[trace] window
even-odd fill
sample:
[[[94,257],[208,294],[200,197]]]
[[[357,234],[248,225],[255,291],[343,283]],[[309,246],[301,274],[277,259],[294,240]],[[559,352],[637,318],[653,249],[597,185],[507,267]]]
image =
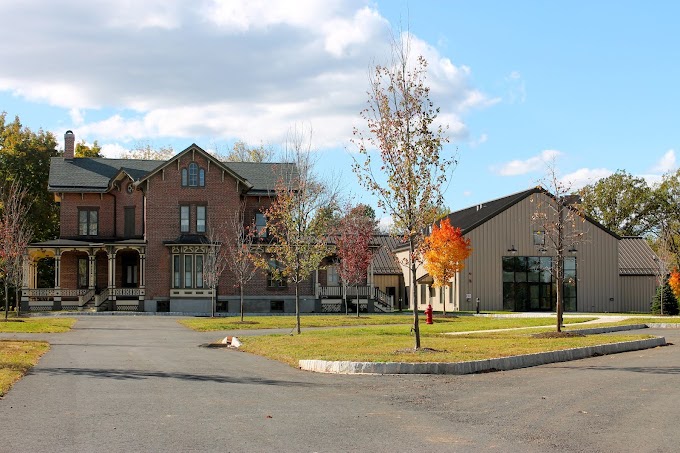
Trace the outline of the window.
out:
[[[203,255],[195,255],[195,269],[196,277],[195,288],[204,288],[203,273],[203,262],[204,258]]]
[[[181,184],[184,188],[185,187],[188,185],[188,173],[186,168],[183,168],[181,172]]]
[[[327,285],[330,286],[339,286],[339,279],[338,270],[337,266],[329,266],[327,269]]]
[[[270,311],[272,312],[283,313],[284,311],[284,301],[282,300],[272,300],[270,303]]]
[[[503,304],[504,310],[519,311],[547,311],[555,309],[556,297],[556,286],[552,275],[553,265],[553,257],[542,256],[538,257],[512,257],[503,257],[502,265],[503,275]],[[564,257],[564,280],[563,284],[564,304],[565,311],[577,311],[577,300],[576,289],[577,284],[576,257]]]
[[[541,246],[545,245],[545,232],[541,230],[537,230],[533,232],[533,244],[537,246]]]
[[[177,289],[186,288],[204,288],[204,265],[205,257],[201,254],[177,254],[172,256],[172,270],[173,274],[172,287]]]
[[[191,288],[193,285],[193,255],[184,255],[184,288]]]
[[[88,264],[88,258],[78,258],[78,287],[82,289],[88,287],[88,275],[89,271]]]
[[[255,232],[257,237],[265,237],[267,236],[266,225],[266,216],[262,213],[256,213],[255,218],[255,222],[256,230]]]
[[[189,225],[190,227],[190,208],[188,205],[180,206],[180,232],[184,233],[188,233],[190,230]]]
[[[85,236],[96,236],[98,233],[98,211],[94,209],[86,209],[82,210],[79,210],[79,234]]]
[[[201,233],[206,233],[206,206],[196,206],[196,232]]]
[[[277,272],[275,271],[279,269],[279,265],[275,260],[270,260],[269,265],[270,269],[267,274],[267,284],[268,288],[283,288],[287,287],[287,283],[286,279],[276,275]]]
[[[200,170],[199,168],[199,186],[204,187],[205,185],[205,171],[202,167]]]
[[[135,206],[129,207],[124,207],[124,236],[127,238],[134,236],[135,232]]]
[[[180,288],[181,286],[181,279],[180,256],[178,255],[173,255],[173,288]]]
[[[198,185],[198,166],[195,162],[191,162],[193,163],[190,163],[188,168],[189,174],[189,186],[194,187]]]

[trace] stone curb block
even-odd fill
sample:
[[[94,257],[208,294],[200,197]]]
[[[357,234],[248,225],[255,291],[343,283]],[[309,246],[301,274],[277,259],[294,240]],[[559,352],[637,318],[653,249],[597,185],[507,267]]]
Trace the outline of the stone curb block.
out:
[[[567,330],[564,330],[568,332],[580,333],[586,335],[599,334],[615,332],[621,331],[636,330],[644,329],[648,328],[648,324],[635,324],[631,325],[616,326],[593,328],[580,329],[576,328]]]
[[[426,362],[422,363],[387,362],[367,362],[304,360],[299,360],[299,368],[308,371],[339,374],[452,374],[456,375],[469,374],[491,371],[502,371],[587,358],[595,356],[646,349],[666,345],[665,337],[656,337],[649,339],[639,340],[572,349],[474,361],[451,363]]]

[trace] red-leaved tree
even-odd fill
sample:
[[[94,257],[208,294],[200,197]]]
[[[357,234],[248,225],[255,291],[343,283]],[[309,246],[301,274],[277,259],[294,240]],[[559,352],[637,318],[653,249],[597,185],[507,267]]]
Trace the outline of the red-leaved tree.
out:
[[[348,204],[345,208],[345,214],[339,222],[336,241],[337,255],[340,260],[338,271],[344,285],[354,285],[356,290],[357,318],[359,314],[359,296],[358,287],[366,278],[368,269],[372,259],[372,252],[370,248],[370,242],[376,226],[375,221],[369,214],[365,205],[352,206]]]
[[[438,287],[449,286],[457,273],[464,268],[464,260],[468,258],[472,251],[470,239],[463,237],[461,229],[451,225],[449,219],[447,218],[440,222],[439,226],[433,223],[431,234],[425,238],[424,245],[424,268],[434,280],[433,286]],[[443,313],[445,316],[445,304],[443,307]]]

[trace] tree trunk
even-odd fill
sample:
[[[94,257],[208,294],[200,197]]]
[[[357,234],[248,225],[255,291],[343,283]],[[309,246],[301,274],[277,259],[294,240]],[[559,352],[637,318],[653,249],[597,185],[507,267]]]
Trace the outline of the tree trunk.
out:
[[[243,284],[239,285],[240,291],[240,319],[242,323],[244,320],[244,293]]]
[[[361,316],[360,315],[359,313],[359,309],[360,301],[358,291],[358,284],[355,284],[356,298],[357,313],[357,317]]]
[[[16,313],[18,318],[20,315],[21,309],[20,304],[19,289],[17,288],[15,288],[15,293]]]
[[[299,298],[299,282],[295,282],[295,299],[296,321],[296,327],[297,335],[301,333],[300,319]]]
[[[215,317],[215,308],[217,296],[217,286],[215,285],[213,285],[213,289],[212,294],[213,292],[211,299],[211,317]]]
[[[8,318],[9,305],[8,298],[8,289],[6,279],[5,279],[4,283],[5,303],[5,320],[9,319]]]
[[[421,346],[420,337],[419,325],[418,302],[416,297],[417,293],[416,288],[416,265],[413,258],[414,252],[413,236],[409,238],[410,282],[411,282],[410,289],[411,300],[413,301],[413,330],[415,338],[415,345],[414,349],[418,350]]]
[[[345,282],[343,282],[342,296],[345,306],[346,311],[346,315],[348,315],[348,308],[347,291],[346,289],[347,287]]]
[[[564,254],[563,250],[564,232],[564,206],[560,204],[558,207],[559,222],[557,227],[558,233],[557,242],[557,261],[555,269],[556,269],[556,302],[557,332],[561,332],[561,328],[563,319],[563,292],[564,270]]]

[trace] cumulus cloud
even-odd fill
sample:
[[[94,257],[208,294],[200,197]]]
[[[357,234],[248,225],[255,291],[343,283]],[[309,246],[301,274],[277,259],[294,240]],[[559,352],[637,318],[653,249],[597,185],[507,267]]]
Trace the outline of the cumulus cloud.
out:
[[[581,168],[560,178],[561,181],[567,186],[571,187],[571,189],[576,190],[580,189],[589,184],[592,184],[596,182],[600,179],[605,178],[614,173],[610,170],[605,168],[598,168],[594,169],[586,168]]]
[[[0,3],[0,17],[13,17],[2,26],[5,34],[13,37],[12,45],[0,47],[0,59],[14,63],[0,68],[0,90],[32,101],[46,103],[69,110],[81,137],[115,142],[160,137],[186,138],[241,139],[254,143],[281,143],[291,125],[302,122],[313,123],[315,145],[320,147],[345,145],[366,99],[368,68],[374,63],[388,60],[392,32],[389,23],[369,0],[288,1],[258,0],[154,0],[146,2],[65,0],[58,2],[40,2],[36,0],[11,0]],[[423,54],[429,61],[429,80],[434,101],[441,107],[441,120],[449,123],[453,139],[465,138],[468,132],[462,116],[471,109],[486,107],[500,101],[487,96],[470,84],[471,68],[451,61],[430,44],[412,36],[412,54]]]
[[[537,171],[544,170],[546,164],[561,155],[561,152],[556,150],[544,150],[539,155],[531,157],[525,160],[513,160],[497,167],[492,167],[492,171],[494,171],[498,174],[504,176],[515,176]]]
[[[662,156],[652,169],[652,172],[665,173],[676,170],[678,167],[676,161],[675,151],[672,149],[670,149]]]

